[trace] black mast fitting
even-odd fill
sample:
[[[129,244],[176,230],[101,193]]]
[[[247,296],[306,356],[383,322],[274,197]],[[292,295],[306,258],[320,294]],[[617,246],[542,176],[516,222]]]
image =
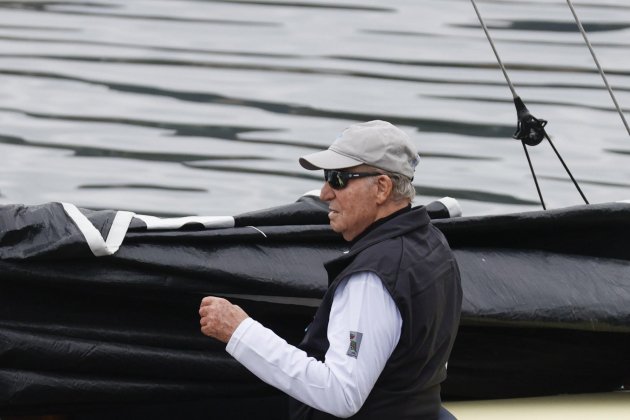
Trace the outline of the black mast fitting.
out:
[[[535,146],[541,143],[546,136],[545,127],[547,123],[547,120],[538,119],[531,114],[519,96],[515,96],[514,101],[517,113],[517,128],[513,136],[513,138],[520,140],[525,144],[531,146]]]

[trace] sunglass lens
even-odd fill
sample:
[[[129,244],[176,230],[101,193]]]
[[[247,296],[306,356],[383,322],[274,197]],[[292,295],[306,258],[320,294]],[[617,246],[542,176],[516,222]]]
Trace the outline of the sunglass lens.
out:
[[[329,183],[330,186],[334,189],[343,189],[346,185],[346,180],[344,179],[343,172],[338,171],[334,170],[325,170],[324,173],[325,181]]]
[[[334,183],[333,187],[336,189],[342,189],[346,186],[346,182],[343,176],[343,173],[338,171],[334,171],[333,173]]]

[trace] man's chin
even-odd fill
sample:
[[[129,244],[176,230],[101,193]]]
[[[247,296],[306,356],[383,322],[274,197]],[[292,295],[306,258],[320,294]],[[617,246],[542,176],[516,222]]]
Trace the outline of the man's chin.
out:
[[[355,237],[353,236],[349,236],[347,230],[343,229],[337,225],[336,227],[331,221],[330,225],[333,231],[339,234],[343,237],[343,239],[349,242],[350,241]]]
[[[342,235],[342,230],[338,224],[339,223],[333,222],[335,221],[330,220],[330,225],[332,230],[337,233],[341,233]]]

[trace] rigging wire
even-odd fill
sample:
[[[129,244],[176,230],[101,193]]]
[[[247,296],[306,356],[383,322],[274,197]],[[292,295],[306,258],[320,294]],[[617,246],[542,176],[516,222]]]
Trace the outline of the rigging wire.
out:
[[[630,133],[630,127],[627,122],[621,108],[618,103],[611,87],[608,82],[606,75],[598,60],[581,22],[572,4],[571,0],[567,0],[567,3],[573,15],[577,25],[581,33],[590,52],[602,78],[607,89],[629,135]]]
[[[545,202],[544,201],[538,182],[532,163],[528,152],[526,146],[525,142],[522,141],[521,143],[529,165],[530,170],[532,174],[535,184],[537,192],[538,193],[543,210],[546,210]]]
[[[473,6],[482,27],[491,46],[498,63],[503,73],[505,78],[514,98],[518,97],[517,93],[509,77],[505,67],[500,57],[493,41],[491,37],[483,19],[478,9],[475,1],[471,0]]]
[[[538,182],[526,145],[534,146],[538,144],[546,138],[568,174],[576,188],[586,204],[590,204],[589,203],[558,151],[544,129],[548,121],[535,118],[528,110],[519,96],[509,77],[506,69],[499,55],[491,36],[474,0],[471,0],[474,10],[490,44],[512,94],[517,112],[517,129],[513,137],[521,141],[536,187],[543,209],[547,210],[543,198]]]
[[[576,181],[559,153],[551,140],[547,134],[548,133],[544,133],[545,137],[548,141],[560,161],[571,179],[582,198],[586,204],[590,204],[589,203],[587,199]]]

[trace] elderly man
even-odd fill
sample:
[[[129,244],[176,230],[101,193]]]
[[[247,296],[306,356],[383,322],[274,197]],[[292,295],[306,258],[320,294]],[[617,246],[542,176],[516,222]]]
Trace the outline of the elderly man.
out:
[[[456,262],[444,237],[431,223],[424,207],[410,208],[415,191],[411,183],[418,160],[417,150],[404,132],[383,120],[351,125],[334,142],[329,149],[300,158],[300,165],[309,170],[324,169],[325,181],[320,194],[321,199],[328,202],[330,226],[350,243],[350,251],[325,265],[329,279],[329,287],[301,344],[295,348],[251,318],[240,308],[223,299],[212,297],[203,298],[200,310],[202,333],[227,343],[226,350],[259,378],[292,396],[289,415],[293,419],[327,419],[352,416],[358,419],[438,419],[440,410],[440,384],[446,377],[446,364],[456,335],[462,298],[459,273]]]

